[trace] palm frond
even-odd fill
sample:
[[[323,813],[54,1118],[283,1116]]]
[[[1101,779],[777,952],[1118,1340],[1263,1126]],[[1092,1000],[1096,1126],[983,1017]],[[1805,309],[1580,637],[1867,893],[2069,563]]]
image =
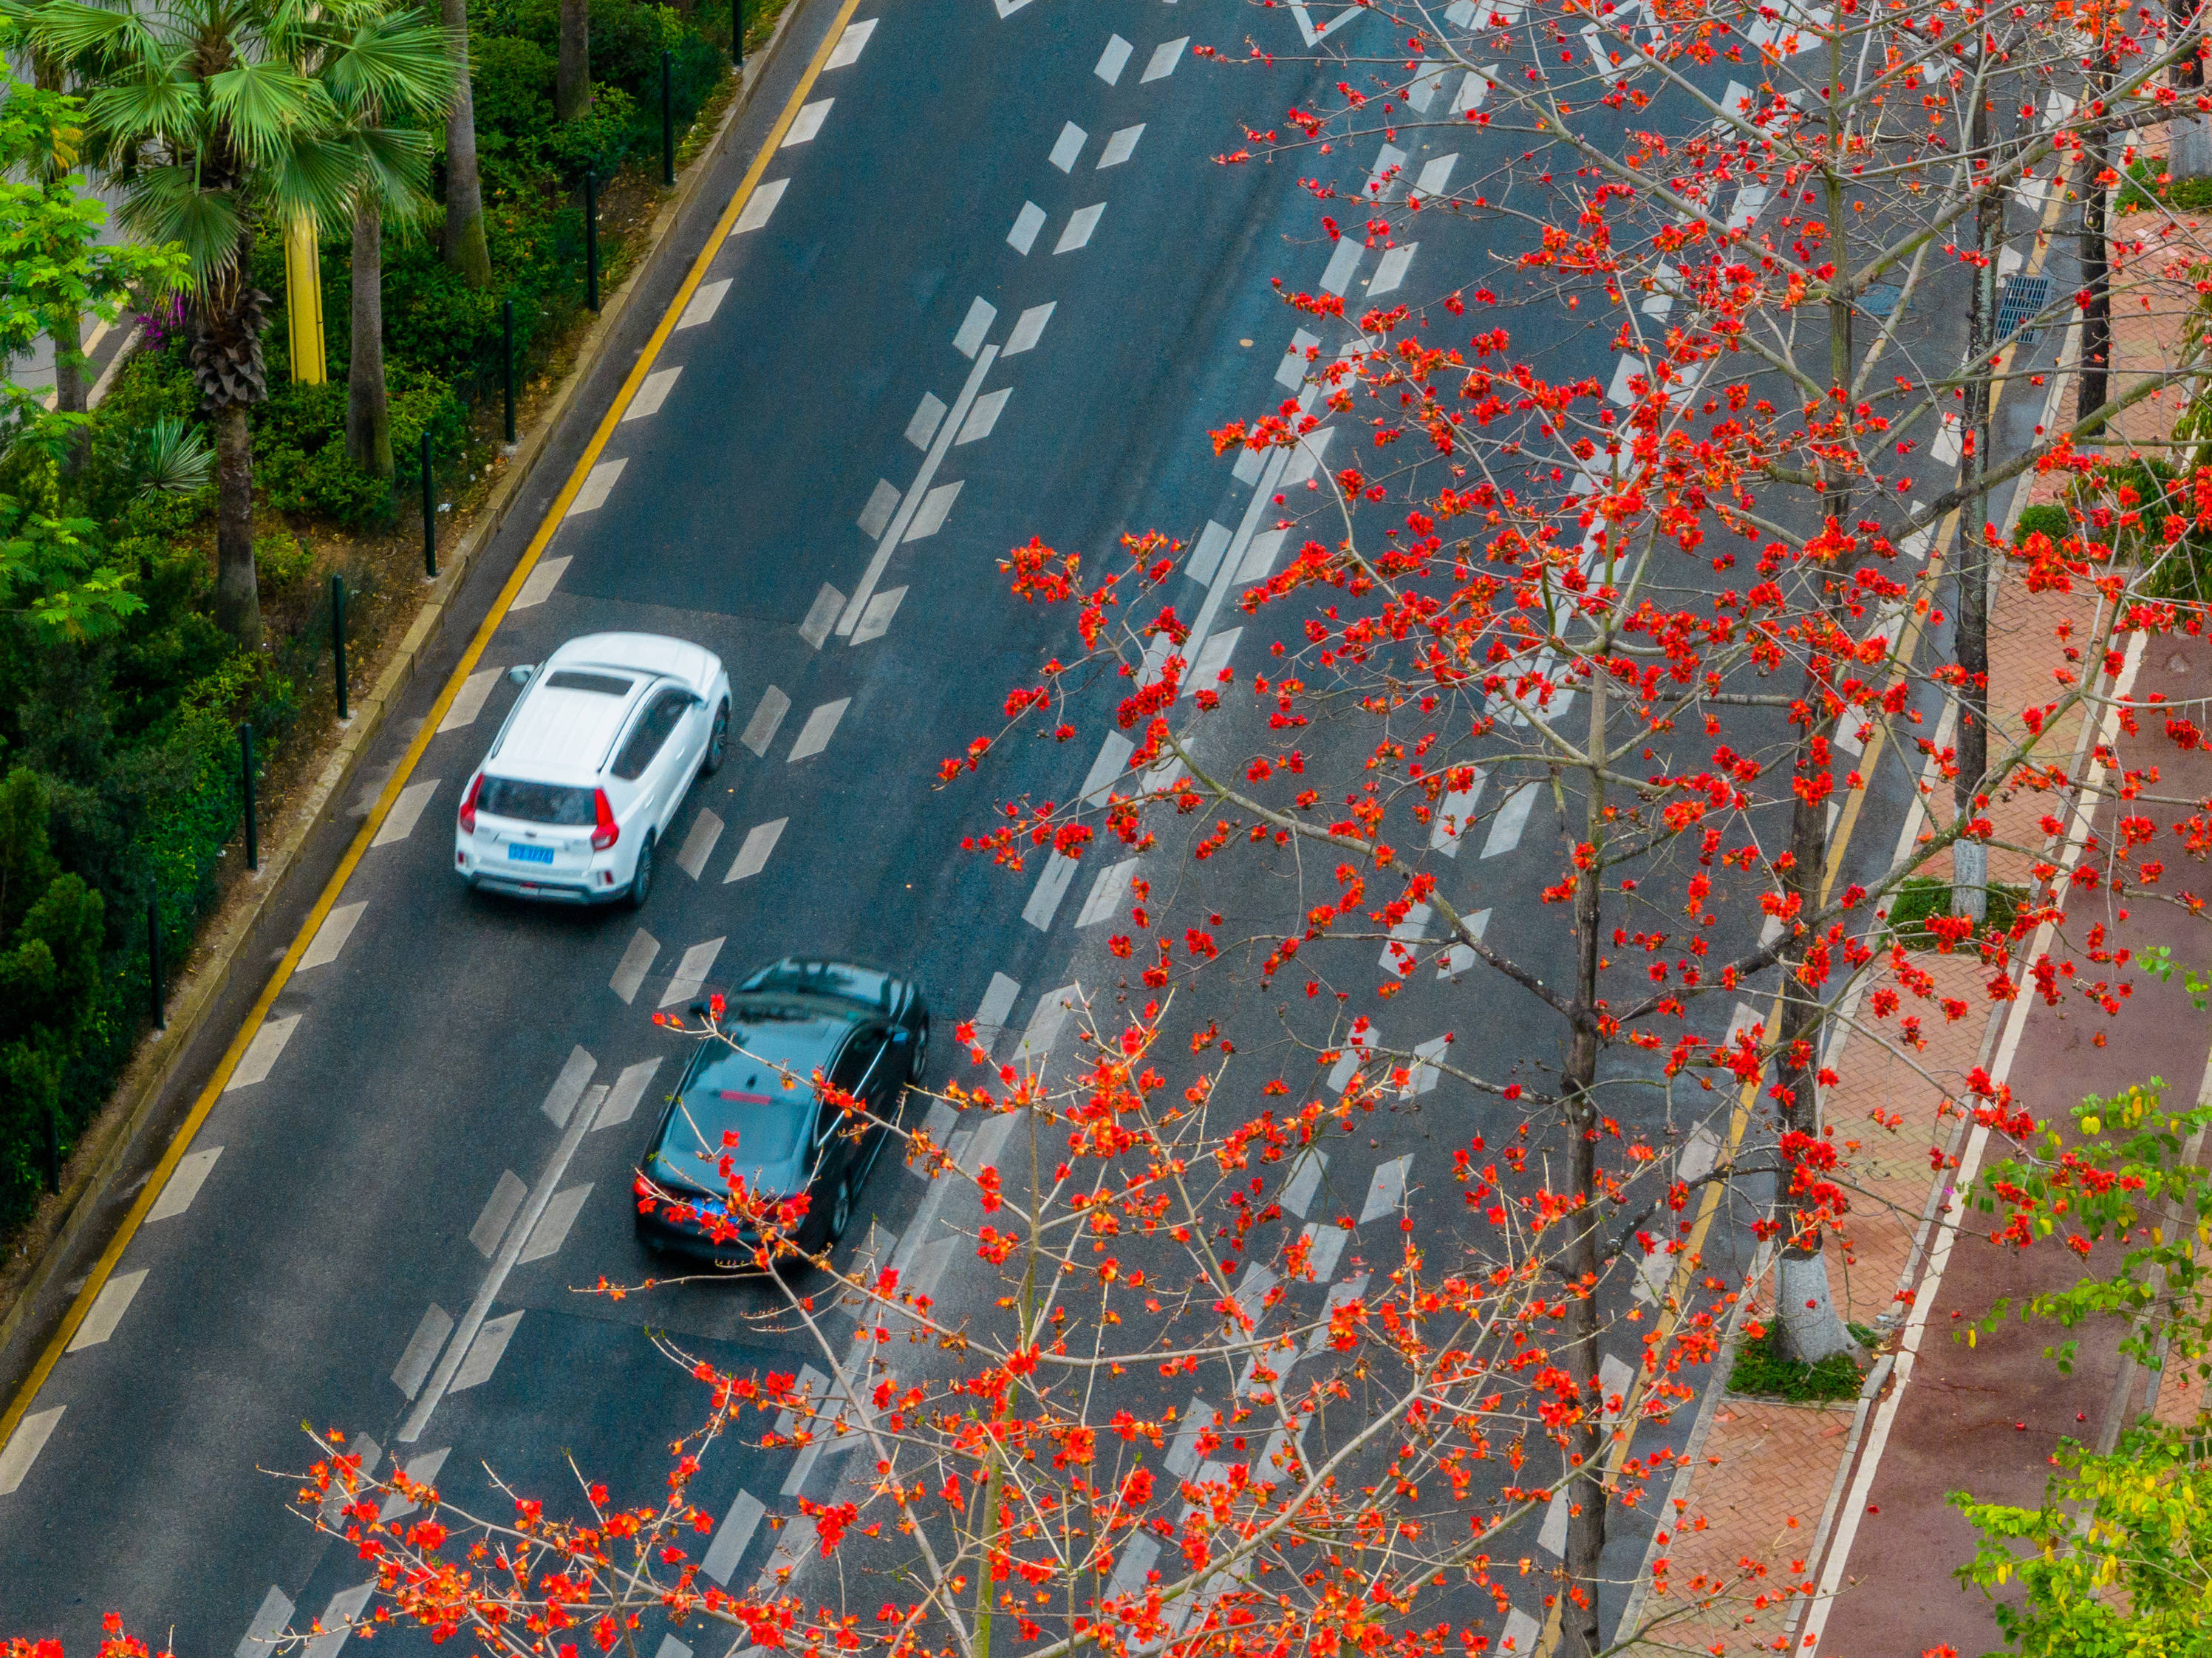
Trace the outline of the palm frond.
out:
[[[127,3],[103,4],[95,0],[51,0],[26,11],[26,27],[33,42],[76,67],[94,71],[159,62],[169,56],[152,27]]]
[[[337,114],[325,88],[289,63],[263,61],[237,64],[207,78],[210,112],[223,123],[233,147],[252,167],[271,164],[303,134],[328,125]]]
[[[204,188],[191,167],[172,164],[140,169],[127,189],[118,216],[124,226],[148,242],[176,244],[184,252],[188,265],[187,287],[198,293],[222,282],[235,270],[240,250],[241,203],[231,191]]]
[[[367,18],[336,43],[323,71],[335,99],[344,106],[380,108],[388,113],[405,112],[443,116],[456,97],[459,37],[453,32],[425,21],[418,11],[379,14]]]
[[[337,223],[347,216],[362,172],[362,155],[353,136],[341,130],[337,131],[295,131],[287,143],[265,159],[260,170],[260,187],[278,222],[285,223],[304,214],[321,223]]]
[[[180,154],[199,149],[208,112],[205,87],[187,75],[181,58],[165,64],[147,63],[134,66],[137,73],[109,78],[84,100],[83,111],[88,125],[111,147],[157,139]]]
[[[140,444],[133,468],[138,495],[149,495],[160,493],[189,494],[204,486],[211,474],[214,458],[204,431],[175,415],[160,416],[151,423]]]

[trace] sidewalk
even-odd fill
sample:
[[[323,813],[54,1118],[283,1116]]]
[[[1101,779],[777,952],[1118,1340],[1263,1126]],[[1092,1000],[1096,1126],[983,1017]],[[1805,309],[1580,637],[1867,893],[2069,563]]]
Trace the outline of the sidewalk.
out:
[[[2000,1644],[1990,1602],[1952,1575],[1973,1555],[1976,1535],[1948,1502],[1948,1492],[2035,1505],[2062,1439],[2094,1442],[2117,1410],[2118,1329],[2083,1327],[2071,1375],[2045,1354],[2062,1332],[2014,1322],[1971,1348],[1959,1337],[1998,1299],[2077,1280],[2078,1262],[2059,1248],[2005,1251],[1989,1242],[1990,1219],[1948,1204],[1954,1184],[1972,1177],[1969,1126],[1923,1078],[1869,1036],[1844,1041],[1828,1060],[1840,1078],[1825,1102],[1856,1193],[1845,1236],[1830,1241],[1832,1280],[1844,1317],[1881,1331],[1881,1349],[1861,1400],[1804,1406],[1723,1394],[1709,1406],[1669,1511],[1638,1621],[1678,1613],[1655,1637],[1672,1650],[1819,1652],[1831,1658],[1905,1658],[1945,1647],[1977,1655]],[[1991,1003],[1977,960],[1921,950],[1913,961],[1967,1011],[1954,1022],[1922,1002],[1924,1071],[1958,1087],[1973,1066],[2007,1063],[2014,1097],[2042,1120],[2063,1126],[2081,1097],[2160,1077],[2172,1100],[2193,1102],[2208,1079],[2212,1021],[2191,1009],[2185,988],[2142,979],[2116,1018],[2080,1004]],[[2048,699],[2062,659],[2055,629],[2071,620],[2078,637],[2094,620],[2094,592],[2031,594],[2009,579],[1991,604],[1990,703],[2003,737],[2002,712]],[[2212,696],[2212,643],[2160,638],[2133,670],[2135,695]],[[2136,950],[2163,942],[2192,964],[2212,952],[2203,928],[2162,905],[2138,905],[2118,939]],[[2131,365],[2172,360],[2179,319],[2133,317],[2116,304],[2115,387]],[[2212,756],[2159,744],[2162,793],[2212,796]],[[2035,846],[2048,798],[2013,793],[1994,804],[1998,838]],[[2172,397],[2131,410],[2121,436],[2156,443],[2178,412]],[[2179,1380],[2165,1386],[2157,1408],[2168,1419],[2188,1420],[2203,1403]],[[2118,924],[2094,890],[2069,901],[2076,932],[2091,919]],[[2029,884],[2028,858],[1992,852],[1992,879]],[[2080,715],[2056,734],[2054,756],[2074,754],[2082,732]],[[1771,1316],[1771,1278],[1757,1285],[1747,1317]],[[1938,823],[1949,820],[1949,784],[1931,802]],[[1709,1609],[1684,1612],[1728,1585]],[[2175,813],[2155,810],[2161,832]]]

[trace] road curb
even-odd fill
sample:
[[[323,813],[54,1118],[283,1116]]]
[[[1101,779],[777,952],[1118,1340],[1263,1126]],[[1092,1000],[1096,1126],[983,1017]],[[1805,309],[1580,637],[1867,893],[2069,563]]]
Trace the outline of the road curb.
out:
[[[102,1112],[78,1147],[52,1217],[27,1224],[22,1253],[36,1258],[0,1313],[0,1354],[18,1339],[46,1290],[99,1215],[129,1152],[258,941],[263,925],[289,896],[311,832],[343,801],[367,753],[430,647],[441,638],[464,585],[493,543],[606,355],[638,293],[674,253],[674,232],[719,162],[758,85],[774,66],[806,0],[794,0],[783,9],[767,43],[746,59],[738,92],[652,222],[646,252],[605,304],[578,350],[575,362],[538,420],[525,433],[473,525],[448,553],[411,623],[368,693],[358,697],[332,752],[265,853],[254,894],[216,940],[210,957],[171,996],[167,1025],[143,1040]]]

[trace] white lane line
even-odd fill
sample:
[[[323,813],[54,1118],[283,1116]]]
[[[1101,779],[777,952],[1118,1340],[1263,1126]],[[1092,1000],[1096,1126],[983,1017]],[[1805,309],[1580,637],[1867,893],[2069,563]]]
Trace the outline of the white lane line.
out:
[[[453,1327],[453,1317],[434,1303],[422,1316],[392,1375],[392,1380],[410,1401],[416,1396]]]
[[[1197,1442],[1212,1424],[1213,1410],[1202,1397],[1194,1396],[1181,1413],[1176,1436],[1167,1450],[1163,1461],[1170,1473],[1180,1479],[1188,1479],[1196,1471],[1200,1461]]]
[[[781,147],[789,147],[810,142],[817,135],[834,103],[835,99],[823,99],[805,105],[792,123]]]
[[[880,537],[897,507],[901,497],[899,490],[887,480],[879,478],[856,522],[863,533],[872,539]]]
[[[234,1658],[271,1658],[277,1641],[289,1625],[295,1604],[277,1588],[271,1585],[243,1637],[235,1649]]]
[[[1307,1216],[1328,1164],[1328,1154],[1317,1147],[1309,1147],[1301,1156],[1287,1181],[1281,1190],[1279,1199],[1283,1208],[1302,1219]]]
[[[1413,193],[1413,199],[1420,200],[1444,194],[1448,189],[1449,178],[1458,158],[1455,153],[1433,158],[1423,166]]]
[[[1449,64],[1438,61],[1426,63],[1407,87],[1405,94],[1407,102],[1419,112],[1426,113],[1449,71]]]
[[[1024,309],[1018,319],[1002,354],[1008,356],[1028,351],[1036,346],[1056,305],[1055,301]]]
[[[20,1486],[64,1412],[66,1406],[58,1406],[23,1416],[5,1447],[0,1448],[0,1497],[13,1494]]]
[[[1316,361],[1307,355],[1320,346],[1320,337],[1308,330],[1295,331],[1292,340],[1273,377],[1278,383],[1293,391],[1300,390],[1304,385],[1307,374]]]
[[[876,27],[878,20],[872,18],[852,22],[847,26],[823,65],[824,71],[848,66],[857,61]]]
[[[740,744],[757,756],[764,756],[782,720],[791,706],[789,695],[772,684],[767,689],[740,735]]]
[[[664,1633],[661,1642],[655,1650],[653,1658],[693,1658],[693,1649],[670,1633]]]
[[[1415,1046],[1415,1064],[1411,1068],[1407,1085],[1401,1090],[1401,1097],[1414,1097],[1432,1090],[1441,1079],[1440,1064],[1449,1051],[1452,1037],[1447,1034]]]
[[[71,1354],[109,1340],[148,1275],[147,1270],[143,1269],[108,1279],[65,1350]]]
[[[267,1021],[258,1031],[225,1087],[225,1093],[264,1082],[303,1016],[296,1014]]]
[[[1023,910],[1023,920],[1040,932],[1049,930],[1059,906],[1078,869],[1077,860],[1057,852],[1052,853]]]
[[[1377,963],[1382,970],[1401,979],[1410,976],[1418,960],[1418,944],[1424,939],[1432,908],[1426,903],[1413,903],[1405,918],[1389,929],[1389,937]]]
[[[788,762],[795,762],[812,756],[826,749],[851,699],[843,698],[819,706],[811,713],[794,743],[788,756]]]
[[[1362,243],[1353,236],[1340,236],[1321,278],[1321,286],[1327,292],[1340,296],[1345,293],[1356,272],[1364,251]]]
[[[439,785],[439,779],[427,779],[404,788],[372,841],[372,848],[404,841],[412,833]]]
[[[1358,1224],[1365,1224],[1399,1209],[1406,1190],[1406,1175],[1413,1158],[1409,1154],[1381,1164],[1374,1172],[1368,1193],[1359,1217]]]
[[[845,601],[845,595],[833,586],[823,583],[799,629],[810,647],[818,650],[825,641]]]
[[[659,942],[641,928],[637,930],[626,949],[610,981],[610,987],[625,1005],[632,1004],[659,950]]]
[[[1064,173],[1070,173],[1087,139],[1087,132],[1071,121],[1065,125],[1048,156],[1049,163]]]
[[[696,881],[702,878],[704,867],[724,829],[723,821],[711,811],[702,811],[689,832],[677,859],[678,866]]]
[[[836,626],[840,635],[850,635],[887,568],[892,555],[927,495],[937,494],[929,489],[954,435],[980,392],[982,381],[998,356],[998,347],[980,343],[996,311],[979,300],[969,319],[981,313],[984,321],[975,333],[978,343],[974,365],[901,504],[883,531],[866,571]],[[940,502],[939,512],[951,506],[949,496]]]
[[[1369,175],[1363,190],[1363,197],[1370,201],[1386,200],[1395,197],[1401,185],[1403,167],[1407,159],[1406,152],[1394,145],[1386,143],[1380,148],[1376,162]]]
[[[725,884],[748,878],[758,873],[764,867],[788,819],[781,818],[756,825],[749,830],[724,880]]]
[[[1150,1537],[1131,1533],[1121,1545],[1108,1588],[1109,1595],[1118,1597],[1133,1594],[1149,1581],[1149,1576],[1158,1561],[1160,1545]]]
[[[1532,780],[1521,786],[1504,802],[1492,823],[1480,855],[1485,859],[1512,851],[1520,841],[1541,786],[1539,781]]]
[[[977,1044],[988,1051],[994,1048],[1004,1030],[1020,990],[1019,984],[1004,974],[994,972],[973,1020]]]
[[[556,1127],[565,1127],[595,1072],[597,1062],[594,1057],[579,1045],[574,1045],[540,1106],[542,1110]],[[635,939],[631,947],[634,951],[637,947]],[[646,938],[641,930],[638,938]]]
[[[888,630],[893,617],[908,588],[902,586],[878,592],[871,599],[854,632],[851,643],[857,646],[883,636]]]
[[[327,964],[337,959],[367,908],[365,901],[336,908],[328,913],[301,959],[296,970],[304,970]]]
[[[477,1387],[492,1377],[524,1313],[520,1310],[483,1323],[445,1391],[453,1393]]]
[[[1203,584],[1210,582],[1218,568],[1222,554],[1230,543],[1231,533],[1226,527],[1209,519],[1201,531],[1194,549],[1186,565],[1186,574]]]
[[[765,227],[786,192],[790,181],[787,177],[764,183],[757,189],[742,210],[730,234],[732,238]],[[727,283],[718,285],[726,288]]]
[[[1240,627],[1206,638],[1182,686],[1182,695],[1192,696],[1200,689],[1218,692],[1221,688],[1220,676],[1228,667],[1242,631]]]
[[[1071,984],[1042,996],[1032,1013],[1014,1057],[1017,1063],[1038,1066],[1048,1056],[1078,1004],[1079,987]],[[997,1120],[1011,1129],[1013,1120],[1011,1114]]]
[[[675,326],[678,331],[700,326],[711,319],[732,284],[733,279],[723,279],[701,286],[696,293]]]
[[[1564,1485],[1556,1491],[1547,1509],[1546,1515],[1538,1535],[1539,1546],[1556,1558],[1562,1556],[1566,1540],[1569,1521],[1570,1489]]]
[[[961,480],[933,488],[922,500],[902,539],[908,542],[927,538],[941,528],[963,486]]]
[[[145,1218],[149,1224],[181,1216],[190,1208],[224,1148],[217,1145],[194,1151],[180,1159],[161,1193]]]
[[[491,666],[468,676],[438,728],[440,732],[466,727],[478,717],[490,693],[502,675],[503,670]]]
[[[1102,202],[1078,210],[1073,213],[1054,249],[1055,255],[1079,250],[1088,244],[1103,212],[1105,203]]]
[[[973,302],[953,340],[954,349],[972,360],[981,345],[996,315],[996,307],[979,296]]]
[[[1011,387],[999,389],[981,397],[976,400],[955,440],[956,446],[976,441],[989,435],[1011,395]]]
[[[1121,74],[1133,50],[1132,44],[1116,33],[1111,36],[1095,68],[1094,73],[1110,86],[1117,83]]]
[[[1043,210],[1032,202],[1024,201],[1006,238],[1007,244],[1024,257],[1030,252],[1036,237],[1047,221],[1047,216]]]
[[[1444,952],[1438,963],[1437,977],[1454,981],[1474,967],[1479,958],[1474,948],[1465,942],[1454,942]],[[1486,908],[1467,918],[1467,926],[1479,940],[1484,937],[1493,910]]]
[[[1265,581],[1271,574],[1287,537],[1287,531],[1278,529],[1255,537],[1233,579],[1239,586]]]
[[[510,1169],[503,1171],[469,1235],[470,1242],[487,1260],[495,1257],[500,1242],[528,1193],[527,1185]]]
[[[586,1089],[576,1108],[586,1120],[596,1125],[605,1101],[610,1091],[609,1084],[595,1083]]]
[[[1112,786],[1125,770],[1134,747],[1133,740],[1118,732],[1109,732],[1102,743],[1101,750],[1086,775],[1080,794],[1081,800],[1092,805],[1105,805]]]
[[[1140,84],[1168,76],[1173,73],[1182,52],[1188,43],[1189,36],[1160,44],[1153,52],[1140,81]]]
[[[1368,286],[1367,293],[1371,296],[1394,291],[1401,286],[1418,248],[1419,243],[1407,243],[1392,247],[1386,252]]]
[[[1335,428],[1325,427],[1308,434],[1300,440],[1285,470],[1281,482],[1285,489],[1304,483],[1317,473]]]
[[[763,1503],[747,1491],[740,1491],[717,1531],[701,1564],[703,1574],[718,1583],[726,1584],[766,1514]]]
[[[719,937],[687,947],[658,1005],[664,1009],[696,998],[704,985],[726,937]]]
[[[1486,772],[1475,768],[1473,782],[1468,789],[1448,792],[1433,810],[1429,847],[1456,859],[1462,837],[1474,821],[1474,814],[1486,780]]]
[[[434,1484],[452,1449],[447,1447],[423,1453],[408,1460],[403,1466],[408,1480],[416,1485]],[[380,1512],[379,1520],[387,1522],[416,1511],[421,1506],[416,1501],[396,1493],[387,1497]]]
[[[1118,918],[1121,907],[1140,860],[1132,857],[1099,872],[1075,923],[1079,929]]]
[[[925,392],[905,431],[906,439],[915,446],[926,452],[947,410],[947,405],[933,392]],[[875,532],[879,534],[883,524],[888,523],[890,507],[886,508]],[[891,507],[896,506],[896,490],[891,489]]]
[[[302,1658],[336,1658],[351,1635],[354,1620],[360,1616],[375,1588],[375,1579],[333,1594],[318,1623],[324,1632],[306,1643]]]
[[[1364,1027],[1355,1026],[1340,1051],[1340,1056],[1326,1078],[1326,1085],[1331,1092],[1340,1093],[1348,1086],[1354,1073],[1364,1069],[1370,1057],[1370,1051],[1381,1039],[1380,1029],[1370,1023]]]
[[[626,468],[627,458],[601,462],[593,466],[565,515],[572,517],[597,510],[605,503],[614,486]]]
[[[543,603],[550,597],[570,563],[569,556],[541,560],[527,578],[509,608],[513,610],[532,607]]]
[[[663,1061],[659,1057],[626,1066],[610,1090],[592,1123],[593,1131],[613,1127],[627,1122],[634,1114]]]
[[[593,1186],[589,1182],[557,1193],[549,1204],[533,1228],[529,1241],[518,1258],[518,1264],[527,1264],[550,1256],[558,1252]]]
[[[1117,130],[1110,136],[1096,168],[1101,170],[1125,163],[1133,154],[1145,129],[1144,123]]]
[[[623,417],[625,422],[642,419],[658,414],[682,373],[681,365],[655,371],[646,378]]]

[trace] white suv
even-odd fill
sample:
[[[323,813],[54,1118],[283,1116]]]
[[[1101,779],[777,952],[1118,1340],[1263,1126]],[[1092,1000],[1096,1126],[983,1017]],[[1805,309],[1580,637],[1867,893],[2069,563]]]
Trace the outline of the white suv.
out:
[[[641,634],[599,634],[566,642],[544,664],[514,667],[509,677],[525,686],[461,801],[456,835],[456,872],[477,890],[576,903],[622,900],[641,907],[652,884],[655,847],[697,774],[714,772],[724,758],[729,717],[730,683],[719,659],[702,647],[675,639]]]

